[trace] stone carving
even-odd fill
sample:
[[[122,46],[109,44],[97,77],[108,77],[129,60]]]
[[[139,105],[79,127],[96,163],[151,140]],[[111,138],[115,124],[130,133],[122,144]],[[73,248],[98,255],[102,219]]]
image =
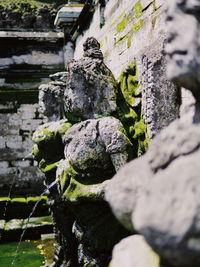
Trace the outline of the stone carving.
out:
[[[167,74],[169,78],[178,84],[190,90],[193,94],[196,100],[196,114],[194,118],[194,122],[199,122],[200,115],[199,117],[200,85],[200,80],[199,75],[200,63],[199,59],[200,55],[199,46],[200,46],[199,39],[199,32],[200,2],[197,0],[188,1],[190,0],[186,0],[182,1],[174,1],[174,3],[171,2],[168,9],[167,18],[167,23],[169,31],[169,37],[168,42],[166,46],[166,52],[169,56],[170,59],[168,63]],[[187,38],[185,34],[180,34],[183,32],[187,32]]]
[[[147,125],[148,133],[151,139],[159,132],[171,123],[171,122],[179,117],[180,96],[179,92],[179,88],[169,81],[166,76],[166,58],[163,54],[157,52],[163,50],[163,40],[162,43],[157,42],[154,46],[153,51],[146,49],[142,58],[141,63],[141,72],[142,70],[141,81],[143,94],[142,101],[142,109],[144,116],[144,120]]]
[[[103,56],[101,51],[99,50],[100,46],[98,42],[93,38],[88,38],[84,45],[84,57],[77,61],[73,61],[69,63],[69,78],[67,81],[67,87],[64,94],[64,103],[65,111],[70,113],[73,115],[82,119],[96,118],[101,115],[109,115],[113,113],[117,108],[116,103],[116,82],[111,72],[105,65],[103,61]]]
[[[200,41],[199,37],[200,27],[200,1],[181,0],[171,1],[169,0],[168,4],[167,19],[167,24],[169,28],[169,40],[166,46],[166,51],[169,56],[168,69],[167,68],[168,77],[180,85],[191,90],[196,100],[196,108],[194,117],[192,119],[190,114],[172,123],[165,129],[160,132],[152,141],[146,154],[138,159],[131,162],[117,173],[108,186],[106,190],[106,198],[109,202],[116,216],[125,226],[133,229],[139,231],[153,248],[163,259],[167,261],[167,266],[195,267],[200,265],[200,249],[198,237],[200,233],[199,220],[199,213],[200,205],[198,197],[200,189],[199,165],[198,162],[200,152],[199,147],[200,128],[199,121],[200,117],[199,111],[200,107],[199,102],[199,74],[200,68],[199,59]],[[119,193],[120,198],[116,197]],[[124,205],[121,202],[123,199]]]
[[[52,201],[52,210],[58,235],[57,239],[60,246],[56,249],[55,267],[65,263],[70,266],[106,266],[109,262],[113,245],[129,233],[118,223],[112,214],[109,206],[105,199],[105,188],[115,173],[130,159],[132,147],[122,123],[112,115],[117,109],[116,102],[117,84],[110,70],[105,66],[99,44],[95,38],[88,38],[84,44],[84,57],[78,61],[74,60],[69,63],[67,72],[51,76],[52,82],[40,87],[40,108],[49,118],[49,122],[39,127],[33,135],[34,144],[33,153],[39,167],[46,175],[46,184],[56,180],[59,188],[53,188],[49,197]]]
[[[52,81],[47,84],[44,84],[40,85],[39,90],[39,111],[45,115],[48,119],[48,121],[55,121],[63,118],[64,117],[63,98],[64,92],[66,85],[66,81],[68,76],[68,72],[61,72],[49,76]]]

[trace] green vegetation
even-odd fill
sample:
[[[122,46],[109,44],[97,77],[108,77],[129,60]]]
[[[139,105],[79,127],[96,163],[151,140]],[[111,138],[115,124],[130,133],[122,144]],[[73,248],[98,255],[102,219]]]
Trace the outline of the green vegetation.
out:
[[[132,26],[132,31],[135,32],[142,28],[143,24],[143,20],[141,19],[142,20],[138,20],[140,21],[136,24]]]
[[[43,257],[40,253],[40,251],[37,247],[38,243],[38,241],[26,241],[21,243],[20,247],[15,263],[14,267],[23,267],[21,266],[32,267],[41,266],[43,262],[44,258]],[[10,243],[8,244],[0,244],[0,252],[1,250],[0,259],[0,266],[5,267],[10,267],[15,255],[16,250],[18,243]]]
[[[118,24],[117,25],[117,31],[118,33],[125,29],[125,28],[127,25],[128,18],[125,16],[122,21]]]
[[[136,62],[134,62],[120,75],[119,79],[120,83],[119,84],[119,90],[117,98],[117,102],[118,108],[117,115],[122,122],[132,143],[133,143],[134,149],[133,157],[136,157],[144,153],[148,147],[149,139],[145,123],[143,119],[141,108],[141,91],[138,76],[138,72]]]
[[[65,4],[69,1],[65,0],[34,0],[4,0],[0,0],[0,5],[4,6],[5,7],[11,7],[11,5],[16,4],[14,5],[23,4],[29,4],[33,7],[39,8],[45,5],[50,6],[48,7],[58,6],[64,4]]]
[[[140,1],[138,1],[135,5],[133,9],[135,9],[135,17],[138,18],[142,16],[143,12],[142,11],[142,7]]]

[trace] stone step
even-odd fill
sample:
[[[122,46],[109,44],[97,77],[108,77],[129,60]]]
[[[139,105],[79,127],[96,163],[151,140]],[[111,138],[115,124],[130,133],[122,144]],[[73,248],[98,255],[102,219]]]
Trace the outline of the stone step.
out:
[[[32,197],[28,197],[26,198],[22,197],[12,198],[4,197],[0,197],[0,219],[6,220],[7,221],[13,219],[23,219],[28,218],[33,209],[33,208],[40,197],[36,196]],[[43,196],[41,200],[38,204],[36,209],[33,214],[32,217],[37,217],[46,216],[50,214],[46,196]]]
[[[0,223],[0,243],[4,242],[19,241],[24,229],[26,229],[26,230],[23,236],[22,240],[35,240],[40,238],[42,234],[48,234],[53,232],[53,227],[52,220],[51,216],[47,216],[43,217],[32,217],[28,222],[28,219],[13,219],[9,221],[1,220]]]

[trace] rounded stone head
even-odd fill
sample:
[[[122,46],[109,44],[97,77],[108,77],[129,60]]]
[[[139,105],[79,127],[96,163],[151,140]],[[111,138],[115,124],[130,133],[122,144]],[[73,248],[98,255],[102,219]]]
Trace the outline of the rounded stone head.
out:
[[[40,85],[39,90],[39,112],[48,117],[48,121],[55,121],[61,119],[61,105],[62,107],[61,99],[62,93],[60,88],[61,87],[52,85],[50,83],[48,84],[44,84]]]
[[[176,83],[181,86],[191,90],[196,99],[199,103],[200,95],[200,0],[168,0],[167,16],[166,19],[167,23],[167,27],[169,35],[168,41],[166,45],[165,51],[169,57],[167,71],[168,78]]]
[[[84,56],[87,57],[99,58],[103,59],[103,55],[101,51],[100,50],[100,43],[93,37],[88,37],[84,43],[83,46]]]

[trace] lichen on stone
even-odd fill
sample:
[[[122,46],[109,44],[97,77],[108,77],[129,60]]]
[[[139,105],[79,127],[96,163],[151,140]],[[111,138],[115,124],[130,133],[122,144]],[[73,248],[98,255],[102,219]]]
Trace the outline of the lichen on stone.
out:
[[[118,106],[118,115],[128,133],[130,139],[134,145],[134,157],[138,156],[142,154],[147,150],[149,139],[146,126],[142,116],[141,107],[141,101],[142,95],[141,90],[141,86],[139,82],[138,71],[137,67],[136,62],[134,62],[124,71],[123,71],[119,78]]]

